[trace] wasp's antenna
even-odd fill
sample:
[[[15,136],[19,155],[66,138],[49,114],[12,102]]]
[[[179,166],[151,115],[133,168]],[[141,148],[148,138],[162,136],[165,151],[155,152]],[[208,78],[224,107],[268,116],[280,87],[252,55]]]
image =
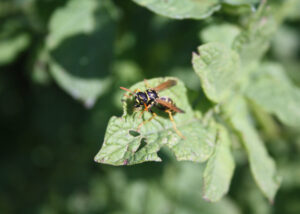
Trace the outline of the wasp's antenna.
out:
[[[124,90],[132,94],[134,94],[134,92],[133,92],[129,89],[122,87],[119,88],[123,90]]]

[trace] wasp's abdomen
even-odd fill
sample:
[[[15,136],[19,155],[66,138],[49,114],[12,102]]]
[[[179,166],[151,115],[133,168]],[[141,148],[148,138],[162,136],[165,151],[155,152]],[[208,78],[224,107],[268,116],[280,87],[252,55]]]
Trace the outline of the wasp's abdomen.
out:
[[[169,104],[174,105],[174,103],[172,99],[168,97],[160,97],[160,100],[162,100],[169,103]],[[169,109],[167,107],[160,104],[158,104],[157,107],[162,110],[164,110]]]
[[[174,104],[173,100],[171,98],[167,97],[161,97],[160,99],[171,104]]]

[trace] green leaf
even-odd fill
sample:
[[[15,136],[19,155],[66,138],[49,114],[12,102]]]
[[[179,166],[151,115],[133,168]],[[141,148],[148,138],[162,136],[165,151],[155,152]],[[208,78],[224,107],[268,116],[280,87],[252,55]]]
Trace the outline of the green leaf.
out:
[[[236,38],[233,44],[233,49],[239,53],[242,64],[247,69],[251,64],[256,63],[262,58],[268,49],[270,44],[270,41],[277,28],[277,23],[274,17],[267,12],[263,10],[261,16],[259,11],[255,15],[259,16],[254,18],[250,22],[248,28],[240,33]]]
[[[4,65],[12,62],[17,58],[19,54],[23,51],[29,46],[31,39],[30,35],[26,29],[22,24],[23,24],[23,22],[22,18],[13,16],[11,17],[3,20],[0,26],[0,65]],[[12,3],[8,2],[6,3],[10,4]]]
[[[215,202],[219,200],[228,192],[235,166],[234,160],[230,150],[231,141],[230,140],[229,135],[225,127],[218,125],[218,129],[215,150],[213,154],[209,159],[206,167],[204,173],[203,198],[209,201]]]
[[[288,19],[295,20],[299,20],[300,18],[299,9],[300,11],[300,1],[298,0],[287,0],[289,1],[285,1],[284,7],[285,6],[284,10],[285,14],[283,15],[287,16]]]
[[[297,60],[298,46],[299,42],[299,38],[298,31],[286,25],[282,25],[278,30],[274,36],[273,40],[272,41],[272,53],[277,60],[282,62],[285,61],[289,61],[293,59]]]
[[[60,45],[64,40],[75,35],[80,34],[87,34],[92,33],[95,29],[96,25],[96,21],[93,14],[99,6],[95,0],[80,1],[78,0],[71,0],[66,6],[60,9],[56,10],[52,17],[50,21],[49,28],[50,32],[47,39],[47,47],[50,49],[54,49]]]
[[[149,119],[152,115],[148,112],[144,113],[142,118],[139,117],[140,112],[133,112],[133,99],[128,99],[123,103],[124,111],[123,117],[112,117],[109,122],[102,147],[96,156],[94,161],[114,165],[120,165],[135,164],[147,161],[161,161],[157,154],[162,146],[168,146],[175,155],[178,160],[187,160],[199,162],[207,161],[213,151],[216,131],[214,129],[204,127],[201,123],[198,115],[193,112],[186,96],[186,89],[181,81],[174,79],[178,81],[177,85],[169,89],[160,92],[160,96],[166,96],[172,99],[177,106],[185,111],[185,113],[177,113],[174,117],[178,130],[184,135],[186,139],[182,139],[174,130],[167,113],[156,109],[157,117],[151,121],[142,126],[140,133],[136,132],[138,125],[142,122]],[[156,78],[149,81],[149,85],[153,87],[171,78]],[[145,90],[144,82],[140,82],[130,88],[132,91],[138,88]]]
[[[265,110],[270,113],[274,114],[284,123],[291,126],[300,127],[300,113],[299,109],[300,105],[300,89],[293,85],[286,75],[282,67],[277,64],[269,63],[265,63],[257,69],[257,73],[256,74],[250,83],[245,93],[248,98],[256,103]]]
[[[26,33],[21,33],[15,36],[3,39],[0,40],[0,65],[6,64],[11,62],[16,58],[18,54],[22,51],[29,45],[30,39],[29,35]]]
[[[226,197],[219,201],[215,203],[209,203],[202,198],[202,194],[199,190],[203,184],[203,178],[204,164],[197,164],[190,162],[180,162],[175,164],[166,166],[164,171],[162,184],[164,192],[172,199],[172,202],[177,209],[174,213],[179,214],[187,213],[186,214],[194,213],[192,214],[205,213],[213,214],[218,213],[224,213],[236,214],[240,213],[238,207],[231,200]],[[221,177],[218,179],[222,179],[222,175]]]
[[[142,177],[130,176],[123,176],[125,175],[120,169],[112,168],[108,171],[111,175],[108,177],[99,177],[97,181],[93,182],[98,186],[105,181],[105,184],[102,189],[106,187],[106,191],[110,191],[114,198],[108,198],[107,200],[113,201],[119,205],[117,209],[122,213],[138,214],[142,213],[147,214],[196,214],[200,213],[217,214],[237,214],[241,213],[235,203],[227,197],[216,203],[208,203],[202,199],[201,191],[198,190],[201,187],[203,168],[201,164],[197,164],[190,162],[181,162],[173,163],[167,162],[161,171],[157,172],[158,166],[152,165],[149,167],[131,167],[127,171],[132,171],[135,176],[138,168],[140,173],[143,174]],[[101,203],[106,202],[105,197],[98,193],[91,196],[90,197]],[[106,213],[113,213],[107,210],[106,209]],[[91,206],[85,206],[90,209]],[[115,206],[111,207],[115,210]],[[86,209],[84,213],[88,213]]]
[[[110,79],[109,75],[113,49],[114,27],[115,26],[105,8],[107,1],[87,0],[88,1],[75,0],[71,0],[65,7],[56,11],[52,17],[50,23],[50,32],[47,41],[47,47],[49,51],[50,61],[50,70],[52,75],[59,85],[75,98],[81,100],[90,108],[97,98],[107,90],[110,84]]]
[[[223,2],[228,4],[235,5],[251,5],[259,2],[261,0],[223,0]]]
[[[210,43],[203,45],[198,48],[199,55],[193,52],[193,57],[192,61],[195,72],[199,75],[202,86],[208,98],[215,102],[220,102],[226,99],[230,94],[232,89],[235,85],[239,75],[239,57],[237,53],[224,45],[220,43]]]
[[[219,1],[220,0],[204,0],[200,1],[190,0],[133,0],[133,1],[142,6],[146,7],[150,10],[158,14],[172,18],[177,19],[187,19],[185,18],[202,19],[207,18],[207,17],[212,15],[213,13],[221,8]]]
[[[123,201],[125,204],[125,210],[127,210],[127,213],[136,213],[134,214],[143,213],[151,214],[160,213],[165,213],[165,211],[170,203],[167,197],[158,185],[152,183],[152,184],[145,181],[137,181],[129,184],[125,190],[124,198]],[[139,201],[139,203],[136,202]]]
[[[201,31],[201,37],[204,42],[205,43],[214,42],[218,42],[223,44],[227,46],[227,47],[231,47],[234,40],[236,36],[240,33],[240,29],[235,25],[229,24],[219,24],[217,25],[211,25],[207,27]]]
[[[262,191],[264,195],[268,198],[270,202],[273,202],[274,197],[278,189],[280,184],[280,180],[278,176],[276,171],[276,167],[273,159],[269,155],[260,137],[251,123],[250,117],[246,103],[243,97],[235,97],[228,102],[226,106],[224,106],[226,114],[235,130],[238,132],[241,137],[242,141],[247,153],[250,166],[252,174],[257,184]]]

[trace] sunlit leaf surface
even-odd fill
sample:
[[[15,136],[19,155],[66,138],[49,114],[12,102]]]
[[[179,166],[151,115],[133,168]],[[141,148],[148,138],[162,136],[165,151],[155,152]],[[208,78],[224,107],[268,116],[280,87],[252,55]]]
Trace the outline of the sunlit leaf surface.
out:
[[[263,64],[259,69],[258,67],[257,72],[246,91],[247,98],[249,98],[267,111],[274,114],[284,123],[291,126],[298,127],[300,126],[300,89],[293,84],[286,75],[282,67],[277,64],[271,64]]]
[[[221,199],[227,192],[229,188],[235,166],[234,160],[230,150],[231,142],[229,135],[225,127],[218,125],[215,150],[213,154],[208,161],[207,165],[204,172],[203,195],[204,198],[209,201],[217,201]]]
[[[178,107],[186,111],[183,114],[177,113],[174,117],[178,130],[184,135],[186,139],[181,138],[174,130],[167,113],[158,110],[157,113],[159,116],[142,126],[140,134],[136,132],[138,125],[143,121],[147,120],[152,116],[147,111],[142,118],[139,118],[140,112],[133,112],[132,98],[124,101],[124,113],[122,117],[112,117],[108,125],[102,148],[96,156],[94,161],[116,165],[123,165],[140,163],[146,161],[161,161],[157,153],[162,146],[166,146],[173,151],[178,160],[187,160],[201,162],[206,161],[213,151],[215,140],[215,130],[203,126],[200,121],[199,117],[192,110],[186,95],[186,90],[182,82],[178,80],[177,85],[158,94],[162,96],[166,96],[172,99]],[[149,81],[150,86],[155,86],[165,81],[170,78],[157,78]],[[142,90],[146,89],[143,81],[131,87],[131,91],[139,88]]]
[[[241,31],[239,27],[235,25],[229,24],[221,24],[219,25],[211,25],[206,28],[203,30],[202,30],[200,35],[203,40],[205,43],[214,42],[218,42],[223,44],[227,46],[227,47],[231,47],[233,42],[235,38],[240,32]]]
[[[240,66],[239,57],[237,53],[221,43],[209,43],[198,47],[198,53],[193,53],[193,67],[195,71],[199,76],[201,81],[202,87],[206,94],[208,98],[215,102],[220,102],[226,99],[230,95],[232,87],[234,86],[239,75],[239,68]]]
[[[200,1],[190,0],[133,0],[133,1],[142,6],[144,6],[154,12],[171,18],[180,19],[188,18],[201,19],[205,18],[209,16],[214,12],[220,9],[220,5],[219,0],[204,0]]]
[[[247,153],[250,166],[252,174],[257,184],[267,198],[272,202],[280,184],[280,179],[277,174],[276,167],[274,161],[267,152],[261,139],[257,132],[251,123],[249,115],[247,106],[245,100],[241,97],[236,97],[232,100],[231,100],[225,108],[228,115],[228,118],[237,132],[238,132],[241,137],[242,141]]]

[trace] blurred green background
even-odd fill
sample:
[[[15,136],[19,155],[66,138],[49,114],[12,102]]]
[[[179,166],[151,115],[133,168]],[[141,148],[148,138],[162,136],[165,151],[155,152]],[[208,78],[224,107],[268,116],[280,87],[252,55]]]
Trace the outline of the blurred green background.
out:
[[[300,213],[300,131],[288,128],[278,124],[279,131],[275,137],[262,133],[271,156],[275,159],[280,173],[283,178],[282,183],[273,205],[269,204],[259,191],[250,175],[248,164],[243,151],[235,151],[237,166],[228,196],[216,203],[208,203],[202,199],[201,190],[203,165],[185,162],[176,162],[167,151],[161,153],[163,163],[148,163],[127,167],[116,167],[98,164],[93,161],[95,155],[101,146],[108,120],[113,115],[121,116],[122,112],[121,103],[122,93],[118,86],[127,87],[146,78],[166,76],[175,76],[185,82],[188,89],[191,102],[200,99],[202,103],[200,108],[207,109],[212,104],[203,96],[198,78],[191,67],[191,54],[204,41],[200,39],[202,30],[211,25],[224,23],[241,24],[251,11],[244,6],[235,6],[226,5],[212,16],[204,20],[176,20],[157,15],[132,1],[116,0],[112,1],[100,0],[79,1],[75,0],[0,0],[0,111],[1,139],[0,213],[40,213],[44,214],[61,213],[144,213],[148,214],[173,213],[183,214],[187,213],[231,213],[276,213],[295,214]],[[294,8],[274,36],[265,58],[279,63],[283,66],[294,83],[300,87],[300,9]],[[273,1],[279,5],[282,1]]]

